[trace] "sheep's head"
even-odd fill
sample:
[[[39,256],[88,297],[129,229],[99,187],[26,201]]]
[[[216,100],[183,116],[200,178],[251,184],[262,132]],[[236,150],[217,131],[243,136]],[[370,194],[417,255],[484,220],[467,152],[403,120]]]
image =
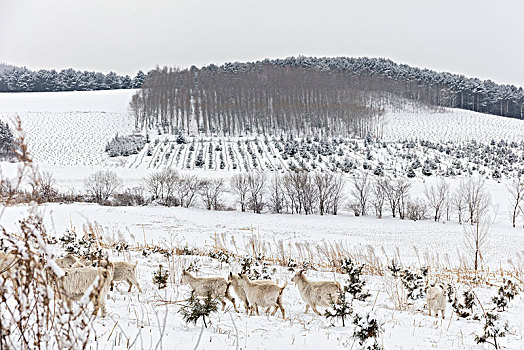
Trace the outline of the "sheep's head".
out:
[[[189,273],[185,270],[182,271],[181,282],[182,284],[186,284],[189,282],[187,281]]]
[[[304,275],[304,270],[300,270],[300,272],[299,270],[291,280],[292,282],[297,283],[298,281],[302,280],[304,276],[303,273]]]
[[[238,282],[238,281],[241,277],[237,274],[235,274],[231,272],[230,273],[228,279],[229,282]]]

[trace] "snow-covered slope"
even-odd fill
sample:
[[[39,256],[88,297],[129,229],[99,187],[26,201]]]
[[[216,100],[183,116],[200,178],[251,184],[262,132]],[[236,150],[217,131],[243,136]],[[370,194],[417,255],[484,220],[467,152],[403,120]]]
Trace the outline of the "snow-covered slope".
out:
[[[135,90],[115,90],[111,91],[30,93],[0,93],[0,119],[12,122],[16,116],[22,120],[22,126],[35,161],[44,165],[71,166],[91,166],[103,164],[108,157],[104,151],[107,142],[117,134],[126,135],[133,132],[133,120],[126,110],[132,95]]]
[[[435,142],[457,142],[473,140],[481,142],[489,142],[493,140],[519,141],[524,140],[524,121],[517,119],[503,117],[458,109],[446,109],[440,112],[387,112],[384,118],[385,123],[383,140],[387,142],[409,140],[425,140]]]

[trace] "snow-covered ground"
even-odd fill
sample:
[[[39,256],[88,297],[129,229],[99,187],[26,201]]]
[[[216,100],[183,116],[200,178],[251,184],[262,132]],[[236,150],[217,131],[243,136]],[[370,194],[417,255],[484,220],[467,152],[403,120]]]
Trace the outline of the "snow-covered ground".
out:
[[[184,246],[195,247],[202,250],[212,249],[215,236],[223,236],[233,250],[233,240],[240,256],[251,252],[250,240],[254,235],[274,249],[281,240],[286,248],[299,245],[322,246],[326,243],[342,243],[356,256],[372,247],[379,258],[399,256],[403,264],[417,267],[428,265],[435,267],[438,259],[443,266],[456,265],[457,250],[463,249],[463,227],[454,223],[414,222],[388,218],[382,220],[346,216],[260,215],[236,212],[214,212],[196,209],[153,207],[104,207],[88,204],[50,204],[41,206],[50,233],[59,236],[67,229],[82,233],[82,226],[88,223],[96,224],[104,237],[124,239],[132,247],[139,245]],[[128,294],[126,283],[119,284],[107,301],[109,316],[97,319],[95,327],[101,347],[127,348],[126,336],[132,340],[140,333],[135,347],[142,349],[154,348],[160,342],[165,349],[191,349],[197,341],[202,326],[186,325],[179,314],[180,302],[189,296],[189,287],[180,283],[181,270],[192,263],[199,268],[196,274],[201,276],[218,275],[226,277],[230,271],[240,271],[240,262],[224,263],[211,258],[185,255],[175,257],[174,280],[166,289],[159,291],[151,280],[160,263],[167,267],[168,263],[162,254],[155,253],[145,256],[138,250],[123,255],[112,252],[112,260],[138,261],[137,276],[144,293],[138,293],[136,289]],[[236,313],[232,310],[213,314],[210,328],[204,331],[201,342],[201,349],[234,349],[238,338],[239,347],[245,349],[330,349],[351,347],[355,339],[351,337],[353,325],[342,327],[339,321],[329,322],[325,317],[304,313],[305,306],[295,285],[290,280],[295,273],[284,267],[270,265],[268,269],[271,276],[279,285],[289,283],[282,296],[287,319],[276,316],[247,316],[242,312]],[[448,302],[445,320],[428,317],[424,299],[419,299],[402,311],[396,309],[388,291],[390,277],[365,276],[371,296],[366,303],[356,302],[355,309],[360,315],[373,309],[384,327],[379,341],[387,349],[484,349],[474,343],[474,334],[482,334],[482,325],[479,321],[456,319]],[[493,270],[507,266],[510,259],[516,264],[524,264],[518,257],[524,246],[524,236],[521,230],[499,224],[494,226],[489,239],[489,255],[485,256],[486,262]],[[522,349],[524,321],[520,315],[524,312],[524,293],[511,302],[507,312],[501,313],[503,321],[508,321],[511,331],[500,342],[509,349]],[[8,230],[16,231],[15,222],[27,212],[26,206],[8,207],[0,219]],[[497,291],[495,287],[474,288],[485,308],[492,307],[490,299]],[[320,271],[308,271],[309,278],[345,281],[343,275]],[[459,292],[467,291],[467,286],[456,283]]]
[[[392,142],[406,140],[424,140],[443,143],[448,142],[458,142],[475,140],[479,142],[486,142],[504,140],[521,142],[524,138],[524,121],[518,119],[508,118],[465,110],[447,108],[441,112],[424,112],[420,113],[404,112],[388,112],[384,117],[385,125],[383,139],[387,142]]]
[[[209,249],[217,236],[240,255],[252,253],[252,240],[260,241],[267,255],[277,254],[279,247],[298,259],[306,250],[318,253],[310,259],[321,261],[323,248],[336,245],[363,263],[375,258],[384,266],[394,257],[414,268],[429,265],[435,268],[456,268],[465,262],[471,265],[471,258],[464,248],[464,226],[454,222],[411,221],[390,218],[354,217],[344,208],[339,216],[255,214],[232,211],[208,211],[196,208],[134,207],[106,207],[90,204],[46,204],[41,206],[48,232],[59,237],[67,228],[82,232],[82,224],[97,223],[106,237],[122,237],[132,246],[148,244],[186,246]],[[253,160],[243,139],[215,138],[196,143],[192,158],[188,158],[189,143],[183,148],[162,134],[150,157],[145,150],[135,156],[110,159],[104,152],[105,145],[115,134],[126,135],[133,132],[133,120],[126,110],[132,90],[119,91],[30,94],[0,94],[0,118],[10,120],[16,115],[20,116],[31,150],[39,169],[53,172],[61,191],[82,191],[82,179],[97,169],[111,167],[123,178],[126,188],[136,185],[149,173],[165,165],[207,177],[229,177],[236,172],[253,166]],[[225,264],[207,257],[177,256],[174,280],[166,290],[158,291],[152,282],[152,275],[165,260],[161,254],[143,255],[139,252],[132,252],[124,258],[138,262],[138,276],[145,293],[126,292],[128,286],[120,285],[107,302],[110,316],[96,321],[100,348],[127,348],[125,334],[132,339],[140,331],[135,347],[145,349],[154,348],[158,342],[166,349],[191,349],[199,338],[200,326],[186,325],[178,313],[179,305],[161,303],[187,298],[189,288],[179,284],[181,268],[196,260],[200,268],[199,275],[225,275],[239,270],[239,263]],[[203,333],[201,348],[210,349],[235,348],[236,341],[242,349],[328,349],[353,347],[352,326],[343,328],[337,321],[334,327],[324,317],[304,313],[304,305],[296,287],[290,283],[283,295],[287,315],[285,320],[274,317],[219,312],[212,317],[212,326]],[[367,303],[359,304],[358,313],[373,308],[384,323],[384,331],[380,339],[386,349],[484,349],[474,343],[474,334],[481,334],[481,322],[451,319],[451,305],[447,305],[447,318],[443,321],[428,317],[422,299],[404,311],[396,310],[387,290],[387,277],[365,276],[372,296]],[[522,121],[464,111],[419,114],[390,112],[386,115],[385,139],[392,143],[408,139],[423,139],[441,142],[471,140],[486,142],[493,140],[521,141],[524,136]],[[520,219],[517,228],[510,227],[506,180],[488,180],[487,185],[493,200],[491,229],[482,265],[491,271],[500,270],[513,271],[514,266],[524,266],[524,235]],[[524,301],[521,293],[501,316],[510,323],[511,330],[501,343],[509,349],[524,349]],[[288,165],[278,155],[272,143],[265,145],[260,138],[262,153],[256,149],[253,153],[259,168],[282,172]],[[7,207],[0,218],[0,224],[10,232],[17,232],[17,221],[27,214],[27,206]],[[281,266],[270,266],[272,276],[281,285],[292,278],[293,272]],[[475,289],[479,297],[489,307],[500,276],[494,276],[494,286]],[[417,176],[413,181],[412,196],[423,196],[424,185],[436,179]],[[326,271],[308,271],[312,279],[337,279],[343,282],[342,276]],[[2,174],[10,176],[16,174],[17,164],[1,163]],[[202,147],[205,158],[205,167],[195,169],[194,158]],[[218,145],[222,145],[226,166],[220,170],[219,152],[207,157]],[[393,147],[374,154],[373,167],[386,158]],[[113,259],[125,259],[115,252],[111,252]],[[235,205],[228,194],[225,199],[228,205]],[[365,162],[364,156],[354,153],[358,161]],[[239,149],[243,149],[247,160],[243,162]],[[461,178],[449,179],[455,187]],[[231,167],[234,161],[238,162],[238,170]],[[232,145],[233,156],[226,150]],[[349,145],[341,150],[350,153]]]

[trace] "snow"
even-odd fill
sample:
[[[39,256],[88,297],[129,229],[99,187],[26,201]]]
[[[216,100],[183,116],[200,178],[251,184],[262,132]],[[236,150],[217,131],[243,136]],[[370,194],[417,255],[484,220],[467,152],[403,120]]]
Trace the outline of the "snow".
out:
[[[504,140],[521,142],[524,138],[524,123],[521,119],[508,118],[459,109],[446,108],[441,112],[433,112],[429,111],[421,113],[405,112],[387,112],[384,117],[385,123],[383,141],[392,142],[406,140],[424,140],[443,143],[451,141],[457,142],[473,140],[485,142]]]
[[[217,237],[240,255],[253,253],[252,239],[261,241],[268,256],[277,254],[279,245],[299,262],[306,248],[316,253],[311,259],[319,261],[328,259],[319,252],[324,247],[337,244],[346,252],[367,263],[376,258],[383,266],[396,257],[405,266],[420,267],[426,265],[443,268],[455,268],[471,258],[464,250],[464,226],[454,222],[412,221],[395,218],[353,217],[344,207],[340,216],[241,213],[237,211],[207,211],[199,208],[133,207],[105,207],[92,204],[41,204],[46,230],[58,238],[68,229],[81,233],[83,225],[96,224],[107,239],[124,238],[132,247],[150,245],[175,245],[210,249]],[[193,157],[187,170],[189,143],[183,149],[176,144],[168,161],[165,155],[176,137],[168,137],[168,145],[161,150],[165,135],[159,136],[160,141],[149,160],[145,149],[136,156],[109,158],[104,152],[105,144],[116,134],[127,135],[133,132],[134,123],[126,108],[133,90],[118,91],[0,94],[0,119],[9,120],[19,114],[27,135],[31,151],[39,168],[54,173],[61,191],[82,191],[82,180],[98,168],[113,168],[129,187],[136,185],[148,174],[166,165],[205,177],[229,177],[244,168],[239,148],[233,146],[233,158],[226,147],[246,138],[206,137],[204,143],[195,142],[194,158],[203,146],[205,167],[195,169]],[[180,284],[180,271],[192,262],[199,266],[198,276],[221,275],[239,271],[239,263],[225,264],[206,256],[175,256],[175,277],[165,290],[158,291],[152,281],[152,274],[167,260],[160,254],[143,255],[139,250],[122,254],[112,251],[111,259],[138,262],[137,274],[144,293],[127,292],[127,285],[117,285],[106,304],[110,316],[95,321],[100,348],[125,349],[132,341],[137,348],[155,348],[158,342],[165,349],[182,349],[193,348],[201,332],[200,324],[187,326],[178,313],[179,301],[188,297],[189,287]],[[334,326],[324,317],[304,313],[305,306],[296,287],[290,283],[282,295],[287,319],[268,316],[247,316],[243,313],[221,312],[212,315],[210,328],[203,330],[200,346],[205,349],[231,349],[236,347],[252,349],[322,349],[349,348],[353,346],[352,325],[344,328],[336,321]],[[448,302],[445,321],[426,316],[425,300],[418,300],[405,311],[396,310],[387,291],[387,277],[364,275],[372,295],[369,301],[358,305],[357,312],[362,315],[372,310],[383,323],[384,331],[378,341],[387,349],[484,349],[474,343],[474,335],[483,331],[481,322],[451,318],[452,310]],[[384,138],[391,143],[408,139],[424,139],[442,142],[453,140],[459,142],[472,139],[485,142],[502,139],[521,141],[524,137],[521,121],[460,110],[446,110],[441,113],[387,112]],[[524,236],[521,220],[516,229],[510,226],[506,187],[507,179],[501,181],[487,180],[487,186],[493,200],[493,220],[483,265],[491,271],[521,269],[524,262]],[[510,303],[508,311],[502,314],[502,321],[508,321],[512,330],[501,342],[507,348],[524,350],[524,299],[521,293]],[[265,171],[283,171],[286,163],[271,143],[259,153],[250,141],[257,161]],[[0,222],[8,232],[18,232],[17,221],[28,215],[28,205],[6,207]],[[291,280],[293,272],[284,267],[271,264],[269,269],[279,285]],[[218,153],[213,154],[213,167],[209,168],[208,148],[217,146],[220,140],[227,168],[220,171]],[[343,276],[321,269],[307,272],[311,279],[336,279],[343,283]],[[496,294],[496,286],[474,289],[485,305],[491,305],[490,298]],[[436,178],[413,178],[413,196],[421,197],[425,186]],[[2,174],[16,175],[17,164],[1,163]],[[234,206],[234,199],[228,193],[225,198],[227,205]],[[244,141],[240,147],[251,165]],[[456,187],[461,178],[448,179]],[[458,283],[459,290],[465,291],[467,286]],[[237,162],[239,169],[232,170],[232,162]],[[64,253],[56,245],[54,253]],[[180,149],[180,159],[175,158]]]

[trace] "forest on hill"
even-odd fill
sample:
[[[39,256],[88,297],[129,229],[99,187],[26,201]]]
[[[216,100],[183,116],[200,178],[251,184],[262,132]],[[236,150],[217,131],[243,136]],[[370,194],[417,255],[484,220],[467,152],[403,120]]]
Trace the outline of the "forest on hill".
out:
[[[199,133],[216,133],[226,135],[253,133],[273,134],[286,131],[302,134],[321,132],[327,134],[364,136],[368,133],[380,134],[380,116],[389,105],[391,97],[408,100],[430,106],[460,108],[490,114],[522,119],[524,107],[524,90],[512,85],[499,85],[490,80],[481,80],[460,75],[417,68],[380,58],[320,58],[299,56],[280,59],[241,63],[237,62],[184,69],[158,67],[148,73],[141,90],[134,95],[131,104],[137,128],[163,128],[164,132],[173,133],[189,132],[189,123],[193,118]]]
[[[0,64],[0,92],[45,92],[68,91],[82,91],[105,90],[123,89],[140,88],[147,75],[140,70],[134,78],[127,75],[123,76],[112,72],[106,74],[99,72],[75,70],[71,68],[58,71],[41,69],[43,70],[33,71],[25,67],[20,67],[4,64]]]

